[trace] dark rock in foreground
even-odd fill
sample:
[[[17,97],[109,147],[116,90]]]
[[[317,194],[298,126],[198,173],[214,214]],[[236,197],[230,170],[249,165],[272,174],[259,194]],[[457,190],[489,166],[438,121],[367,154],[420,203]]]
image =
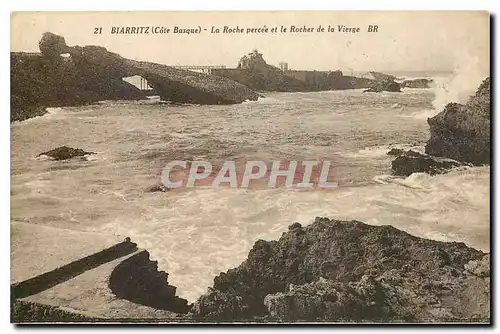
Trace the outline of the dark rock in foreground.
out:
[[[392,169],[395,175],[404,176],[408,176],[414,173],[427,173],[431,175],[441,174],[455,167],[464,166],[465,164],[459,162],[451,159],[439,158],[431,156],[410,150],[409,151],[400,153],[396,159],[392,161]],[[396,153],[391,150],[389,153]]]
[[[65,160],[70,159],[76,157],[81,157],[92,154],[95,154],[95,152],[87,152],[81,149],[77,148],[77,149],[65,146],[62,146],[49,151],[45,152],[39,154],[38,157],[44,155],[52,158],[55,160]]]
[[[489,77],[482,82],[475,95],[464,105],[456,103],[449,103],[442,112],[428,120],[430,128],[431,137],[426,145],[425,152],[435,156],[440,156],[474,164],[477,165],[490,164],[491,152],[490,133],[491,129],[490,90],[490,79]]]
[[[401,92],[401,88],[400,84],[390,79],[383,79],[385,80],[374,81],[367,90],[363,91],[366,92],[381,92],[385,91],[392,92]]]
[[[433,241],[416,237],[390,226],[370,226],[357,221],[338,221],[317,217],[314,223],[304,228],[296,224],[277,241],[257,241],[244,262],[238,267],[221,274],[214,279],[214,286],[195,303],[193,310],[196,316],[214,320],[329,321],[363,322],[368,321],[401,322],[466,321],[489,322],[490,278],[477,276],[463,269],[470,261],[481,260],[485,254],[462,243]]]

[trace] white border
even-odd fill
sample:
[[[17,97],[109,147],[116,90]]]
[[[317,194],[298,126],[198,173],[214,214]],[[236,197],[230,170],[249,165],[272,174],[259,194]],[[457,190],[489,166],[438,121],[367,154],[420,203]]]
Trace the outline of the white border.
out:
[[[331,10],[487,10],[493,13],[498,13],[499,0],[484,1],[461,0],[447,1],[425,0],[412,1],[378,0],[342,0],[328,3],[324,0],[304,0],[300,1],[292,0],[272,3],[268,0],[254,0],[242,2],[237,2],[233,0],[218,1],[196,0],[185,0],[177,2],[154,0],[123,0],[105,4],[102,0],[92,0],[78,1],[64,0],[37,1],[18,0],[1,2],[2,18],[1,42],[10,49],[10,11],[68,11],[125,10],[129,11],[176,10]],[[1,171],[0,200],[2,219],[1,267],[3,272],[0,283],[1,321],[0,325],[3,332],[12,332],[19,329],[10,324],[10,291],[7,287],[10,283],[10,243],[10,181],[10,119],[9,115],[10,87],[10,58],[7,52],[2,52],[2,94],[4,94],[0,135],[0,151],[4,155],[0,165]],[[321,331],[336,331],[347,329],[353,332],[378,331],[391,330],[391,328],[381,328],[357,327],[327,328],[321,327]],[[152,329],[172,331],[200,329],[202,328],[154,327]],[[101,327],[88,327],[77,329],[99,333],[111,329]],[[128,326],[113,329],[132,331],[139,333],[144,331],[144,327],[138,327]],[[253,331],[270,332],[279,328],[265,328],[253,327]],[[420,332],[438,329],[422,327],[410,329]],[[495,129],[500,129],[498,116],[495,116]],[[217,332],[222,328],[203,328],[210,332]],[[498,98],[498,88],[495,80],[494,96]],[[500,199],[496,198],[492,206],[499,207]],[[498,321],[498,305],[496,305],[494,318]],[[493,243],[497,244],[499,233],[495,233]],[[498,257],[495,256],[494,267],[498,268]],[[48,332],[55,328],[38,328]],[[59,329],[66,332],[71,328],[64,327]],[[291,330],[291,327],[282,327],[281,330]],[[498,297],[498,286],[495,290],[495,297]],[[494,164],[498,167],[498,154]],[[498,189],[498,176],[494,187]],[[455,332],[456,327],[446,328]],[[401,327],[394,327],[392,330],[401,330]],[[495,34],[495,45],[499,35]],[[497,70],[492,75],[496,78]],[[294,328],[301,330],[300,326]],[[232,329],[240,329],[233,327],[228,327]],[[498,139],[495,132],[494,138]]]

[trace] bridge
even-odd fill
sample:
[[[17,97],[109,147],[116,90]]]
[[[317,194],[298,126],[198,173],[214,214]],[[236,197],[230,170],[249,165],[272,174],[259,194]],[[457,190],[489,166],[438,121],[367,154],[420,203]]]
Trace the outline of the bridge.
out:
[[[207,66],[185,65],[181,65],[177,66],[173,65],[175,66],[169,66],[171,67],[184,70],[188,70],[207,74],[211,74],[213,69],[224,69],[227,67],[223,65]]]
[[[215,66],[207,65],[208,66],[200,65],[168,65],[171,67],[184,70],[188,70],[205,74],[212,74],[212,70],[217,69],[224,69],[227,67],[224,65],[213,65]],[[131,77],[124,78],[124,80],[132,84],[138,88],[143,91],[149,92],[153,90],[153,87],[149,85],[148,81],[144,78],[136,75]]]

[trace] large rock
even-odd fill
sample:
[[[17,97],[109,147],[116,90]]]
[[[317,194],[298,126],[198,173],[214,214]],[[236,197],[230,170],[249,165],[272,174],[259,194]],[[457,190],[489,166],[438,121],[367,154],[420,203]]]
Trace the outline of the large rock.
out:
[[[230,79],[178,69],[163,65],[126,59],[100,46],[67,46],[63,37],[50,33],[45,33],[39,43],[41,54],[11,53],[11,121],[25,119],[39,114],[42,108],[87,104],[101,100],[124,99],[146,99],[146,93],[121,79],[125,77],[138,75],[145,78],[162,100],[178,103],[209,104],[231,104],[258,99],[259,95],[251,89]],[[69,53],[70,57],[63,57],[59,55]]]
[[[460,161],[467,162],[477,165],[490,164],[491,155],[490,150],[491,146],[490,141],[491,122],[490,97],[490,79],[489,77],[482,82],[474,97],[473,95],[466,104],[449,103],[442,112],[433,117],[428,119],[430,129],[431,137],[427,143],[425,149],[426,153],[436,156],[446,157]]]
[[[93,152],[88,152],[83,150],[83,149],[67,147],[68,146],[62,146],[46,152],[41,153],[37,156],[43,156],[41,155],[47,156],[55,160],[67,160],[76,157],[83,157],[87,155],[96,154]]]
[[[49,32],[45,32],[39,42],[39,47],[40,51],[44,56],[51,57],[57,57],[64,53],[68,53],[69,48],[66,43],[64,37]]]
[[[240,69],[252,71],[266,72],[271,71],[277,71],[280,69],[268,64],[264,59],[262,54],[258,52],[255,48],[251,53],[242,57],[238,63],[237,69]]]
[[[414,173],[427,173],[431,175],[440,174],[444,173],[453,168],[461,166],[465,164],[451,159],[441,158],[431,156],[410,150],[405,152],[401,152],[397,158],[392,161],[392,169],[395,175],[404,176],[408,176]],[[391,151],[387,154],[395,152]]]
[[[217,69],[212,72],[217,76],[231,79],[249,87],[261,91],[276,91],[289,92],[306,91],[308,90],[305,82],[293,77],[289,76],[278,68],[269,64],[264,60],[263,55],[256,50],[253,50],[252,52],[242,57],[239,61],[236,69]]]
[[[277,241],[257,241],[244,262],[238,267],[221,274],[215,278],[213,288],[196,302],[193,310],[197,316],[218,320],[254,319],[301,321],[307,320],[350,321],[468,321],[472,320],[489,321],[489,279],[470,274],[463,268],[470,261],[482,259],[485,253],[468,247],[464,243],[434,241],[415,237],[390,226],[371,226],[355,221],[340,221],[317,217],[314,223],[306,227],[295,224]]]

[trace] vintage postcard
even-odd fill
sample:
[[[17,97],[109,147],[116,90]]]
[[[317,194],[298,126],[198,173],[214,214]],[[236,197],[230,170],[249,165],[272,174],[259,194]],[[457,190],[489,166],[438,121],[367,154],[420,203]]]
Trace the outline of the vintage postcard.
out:
[[[490,132],[490,13],[478,11],[305,11],[243,12],[14,12],[11,16],[11,223],[11,323],[352,323],[490,323]]]

